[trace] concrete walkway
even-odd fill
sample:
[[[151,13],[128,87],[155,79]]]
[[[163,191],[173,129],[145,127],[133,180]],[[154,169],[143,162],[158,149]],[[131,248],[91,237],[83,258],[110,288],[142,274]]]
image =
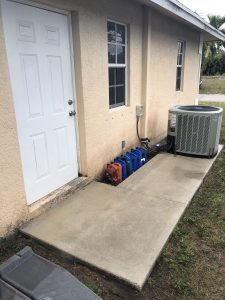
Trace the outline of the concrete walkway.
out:
[[[199,94],[199,101],[212,102],[225,102],[225,94]]]
[[[69,255],[106,272],[123,280],[139,289],[142,288],[165,244],[173,230],[213,163],[215,159],[203,159],[180,156],[164,153],[157,156],[117,187],[113,187],[101,183],[93,182],[71,196],[66,200],[56,205],[39,217],[33,220],[21,229],[23,233],[54,247]]]

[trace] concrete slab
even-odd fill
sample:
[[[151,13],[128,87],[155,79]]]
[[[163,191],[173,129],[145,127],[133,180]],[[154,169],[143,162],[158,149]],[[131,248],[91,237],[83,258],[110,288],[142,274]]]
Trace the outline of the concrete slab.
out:
[[[199,102],[203,101],[208,102],[225,102],[225,94],[199,94]]]
[[[118,187],[114,187],[100,183],[93,182],[64,201],[58,204],[37,218],[28,223],[22,230],[22,232],[54,247],[73,257],[107,272],[125,281],[139,289],[141,289],[169,237],[184,211],[215,159],[210,160],[206,159],[191,158],[180,156],[175,157],[170,154],[160,154],[124,182]]]
[[[141,288],[154,262],[178,220],[184,209],[184,205],[180,203],[175,203],[171,201],[154,199],[153,197],[117,188],[107,185],[101,183],[93,182],[81,191],[79,191],[64,202],[59,204],[23,228],[23,232],[59,249],[85,262],[112,274],[117,277],[122,279],[139,288]]]
[[[178,155],[175,155],[164,153],[158,155],[151,161],[133,174],[119,185],[119,188],[123,188],[144,194],[153,196],[154,198],[165,199],[183,203],[187,205],[189,203],[202,182],[202,181],[212,165],[215,159],[210,159],[190,157]],[[221,151],[222,147],[219,147],[219,152]]]

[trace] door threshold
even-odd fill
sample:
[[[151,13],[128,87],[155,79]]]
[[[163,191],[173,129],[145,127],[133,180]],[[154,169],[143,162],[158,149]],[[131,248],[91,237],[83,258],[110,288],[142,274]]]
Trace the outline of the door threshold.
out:
[[[42,213],[56,204],[66,199],[73,193],[77,190],[81,189],[87,185],[92,181],[92,178],[88,177],[78,177],[70,182],[37,201],[29,206],[29,219],[36,217]]]

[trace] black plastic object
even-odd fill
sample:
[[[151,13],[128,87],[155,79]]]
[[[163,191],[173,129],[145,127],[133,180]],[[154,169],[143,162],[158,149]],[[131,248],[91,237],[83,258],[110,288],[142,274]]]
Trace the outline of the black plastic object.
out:
[[[29,300],[32,298],[29,298],[21,293],[17,290],[5,282],[1,280],[0,281],[0,299],[3,300]]]
[[[197,105],[191,105],[189,106],[179,106],[178,108],[181,110],[187,111],[202,112],[206,112],[217,111],[220,109],[216,107],[205,106]]]
[[[30,247],[26,247],[0,266],[0,277],[9,284],[32,299],[36,300],[94,300],[101,299],[85,286],[76,278],[74,276],[64,269],[35,254]]]

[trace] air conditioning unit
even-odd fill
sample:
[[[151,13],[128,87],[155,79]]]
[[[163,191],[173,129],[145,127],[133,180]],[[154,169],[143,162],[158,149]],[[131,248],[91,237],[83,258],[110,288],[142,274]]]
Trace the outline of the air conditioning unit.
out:
[[[217,153],[218,149],[221,126],[223,109],[218,107],[202,106],[194,105],[192,106],[175,106],[169,110],[168,133],[168,144],[171,152],[184,154],[191,155],[213,157]]]

